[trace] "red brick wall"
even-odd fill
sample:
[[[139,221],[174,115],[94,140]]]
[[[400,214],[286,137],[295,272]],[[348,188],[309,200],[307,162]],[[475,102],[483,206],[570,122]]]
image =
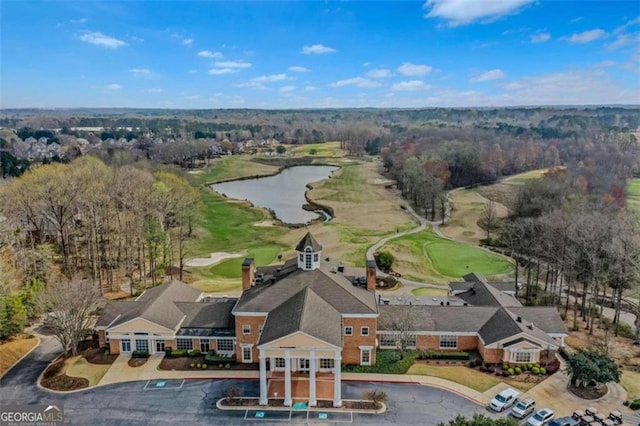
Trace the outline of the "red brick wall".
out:
[[[253,344],[253,362],[258,362],[258,358],[259,352],[256,346],[259,338],[259,326],[265,324],[266,316],[257,317],[255,316],[238,316],[235,318],[236,342],[236,356],[237,362],[242,362],[242,353],[241,344],[245,343],[249,343]],[[251,334],[245,336],[242,331],[244,325],[251,325]]]
[[[503,353],[503,349],[485,349],[481,341],[480,340],[478,347],[479,352],[484,362],[488,364],[498,364],[502,363]]]
[[[109,350],[111,354],[119,354],[120,352],[120,340],[118,339],[110,339],[109,344]]]
[[[343,318],[343,339],[342,364],[347,364],[356,365],[360,364],[360,351],[359,346],[372,346],[371,357],[371,365],[375,365],[376,359],[376,340],[377,318]],[[344,326],[353,326],[353,336],[344,336]],[[369,326],[369,336],[360,336],[362,326]]]
[[[440,349],[440,336],[436,335],[418,335],[416,338],[416,345],[418,350],[433,351],[468,351],[477,349],[479,342],[478,336],[458,336],[457,341],[457,348],[445,349]]]
[[[105,330],[99,330],[98,332],[99,342],[99,346],[101,347],[105,346]]]

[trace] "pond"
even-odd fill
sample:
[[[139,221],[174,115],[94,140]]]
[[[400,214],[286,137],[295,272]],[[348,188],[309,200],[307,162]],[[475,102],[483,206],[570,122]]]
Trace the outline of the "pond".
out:
[[[339,167],[333,166],[297,166],[285,169],[277,175],[252,179],[232,181],[211,185],[213,190],[230,198],[250,201],[256,206],[270,209],[274,211],[277,218],[287,224],[303,224],[318,218],[320,214],[305,210],[301,207],[307,202],[304,195],[307,190],[306,185],[310,183],[320,181],[329,177]]]

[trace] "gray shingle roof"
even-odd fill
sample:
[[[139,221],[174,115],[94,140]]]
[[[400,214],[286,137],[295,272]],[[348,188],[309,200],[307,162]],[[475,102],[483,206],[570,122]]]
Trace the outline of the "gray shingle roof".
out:
[[[308,287],[306,287],[285,301],[269,313],[259,340],[258,344],[262,345],[297,332],[301,332],[338,347],[342,347],[342,322],[340,313],[321,297]]]
[[[314,238],[309,231],[300,241],[296,246],[295,251],[303,252],[307,246],[311,247],[313,252],[317,252],[322,250],[322,245]]]
[[[488,321],[483,324],[479,331],[479,334],[485,345],[487,345],[518,334],[522,331],[505,309],[498,308]]]
[[[378,310],[374,293],[358,287],[354,287],[343,275],[333,273],[322,266],[319,270],[306,271],[299,269],[291,273],[272,284],[270,283],[257,285],[243,292],[233,313],[246,312],[255,312],[268,313],[301,290],[307,287],[311,289],[341,314],[357,313],[364,314],[376,314]]]
[[[221,298],[219,299],[214,299],[208,302],[175,302],[176,306],[187,316],[181,325],[181,328],[206,328],[229,329],[235,329],[235,323],[234,318],[231,312],[238,299]]]
[[[140,302],[133,301],[129,301],[109,300],[105,305],[101,314],[96,323],[96,327],[106,327],[118,317],[126,314],[131,311],[140,309]]]
[[[465,283],[458,285],[454,285],[454,283],[450,283],[450,288],[458,290],[464,289],[466,283],[472,283],[468,290],[460,293],[456,293],[456,295],[471,305],[478,306],[501,306],[505,307],[522,306],[520,302],[514,297],[504,293],[489,284],[481,277],[474,273],[464,275]]]
[[[534,326],[539,328],[547,333],[561,333],[568,334],[568,330],[564,322],[555,307],[512,307],[508,309],[517,316],[520,316],[527,321],[534,323]]]
[[[494,315],[498,308],[492,307],[456,306],[400,305],[379,305],[380,316],[378,322],[378,330],[391,331],[394,329],[393,324],[397,319],[403,317],[405,309],[411,309],[416,331],[461,332],[478,332],[483,325]]]
[[[133,307],[125,312],[123,307],[112,308],[121,311],[121,315],[115,319],[111,327],[119,325],[137,318],[142,318],[170,329],[175,329],[186,315],[178,308],[174,302],[196,302],[203,292],[176,280],[174,280],[151,289],[147,290],[133,302],[119,302],[122,303],[129,303]],[[102,316],[98,321],[98,324],[103,324]]]

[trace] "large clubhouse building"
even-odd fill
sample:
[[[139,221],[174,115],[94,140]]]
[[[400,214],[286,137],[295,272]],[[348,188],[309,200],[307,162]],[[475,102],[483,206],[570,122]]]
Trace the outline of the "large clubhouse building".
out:
[[[308,383],[307,399],[310,406],[317,405],[316,390],[318,381],[331,382],[333,406],[341,406],[341,365],[375,365],[377,349],[396,349],[400,341],[405,348],[429,351],[477,351],[486,363],[537,363],[554,357],[568,333],[555,307],[523,307],[510,292],[489,284],[475,274],[466,275],[463,282],[450,284],[448,297],[381,296],[376,294],[377,279],[375,262],[367,262],[365,288],[355,285],[340,269],[322,263],[322,247],[309,232],[296,247],[297,257],[277,266],[256,267],[252,258],[245,259],[242,265],[242,295],[238,298],[207,298],[201,291],[177,281],[172,281],[146,291],[134,301],[113,301],[108,303],[96,326],[101,344],[109,347],[112,354],[139,351],[163,354],[166,348],[207,351],[214,350],[218,356],[234,357],[240,363],[258,363],[260,371],[260,404],[267,404],[271,381],[283,382],[284,405],[291,405],[294,397],[292,386],[302,380]]]

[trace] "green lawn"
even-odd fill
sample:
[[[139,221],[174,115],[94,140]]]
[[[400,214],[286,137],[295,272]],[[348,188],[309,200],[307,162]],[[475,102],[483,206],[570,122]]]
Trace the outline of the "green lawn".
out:
[[[235,155],[233,156],[225,156],[211,161],[209,166],[201,170],[196,170],[197,173],[190,175],[193,181],[198,184],[204,184],[245,177],[271,175],[279,171],[277,166],[263,164],[252,161],[253,156],[243,155]]]
[[[412,290],[412,294],[416,295],[417,296],[446,296],[448,293],[447,289],[444,288],[442,289],[426,287],[421,287]]]
[[[490,276],[506,274],[512,271],[511,263],[504,257],[476,247],[444,239],[436,235],[431,228],[421,232],[393,240],[381,249],[396,253],[397,264],[393,267],[404,275],[418,278],[437,283],[446,281],[452,278],[459,278],[469,273],[474,272],[484,276]],[[408,258],[412,260],[404,260]]]
[[[628,395],[628,400],[634,400],[640,398],[640,373],[627,370],[623,370],[623,372],[620,383],[625,390],[627,391]]]
[[[631,180],[628,187],[628,192],[627,203],[631,211],[635,212],[638,217],[640,217],[640,178],[636,178]]]
[[[93,364],[88,362],[84,357],[80,356],[75,362],[71,363],[67,366],[66,374],[69,376],[86,378],[89,382],[89,386],[96,386],[112,365],[108,364]]]
[[[341,157],[345,156],[345,151],[340,149],[340,142],[336,141],[332,142],[328,142],[315,144],[308,144],[289,147],[288,150],[295,155],[311,155],[310,152],[313,149],[317,150],[315,156],[320,157]]]
[[[446,366],[423,364],[414,364],[407,372],[408,375],[423,375],[441,378],[457,383],[475,390],[479,392],[485,392],[501,382],[505,382],[521,391],[525,392],[531,389],[536,384],[532,382],[520,382],[502,378],[489,374],[464,366]]]
[[[506,183],[523,183],[529,180],[533,179],[537,179],[543,176],[548,169],[537,169],[539,170],[534,170],[505,177],[502,181]]]
[[[417,355],[417,351],[407,351],[401,360],[398,351],[392,350],[378,350],[376,356],[376,366],[362,366],[358,365],[348,366],[343,366],[342,371],[348,372],[363,373],[394,374],[405,374],[414,362]]]

